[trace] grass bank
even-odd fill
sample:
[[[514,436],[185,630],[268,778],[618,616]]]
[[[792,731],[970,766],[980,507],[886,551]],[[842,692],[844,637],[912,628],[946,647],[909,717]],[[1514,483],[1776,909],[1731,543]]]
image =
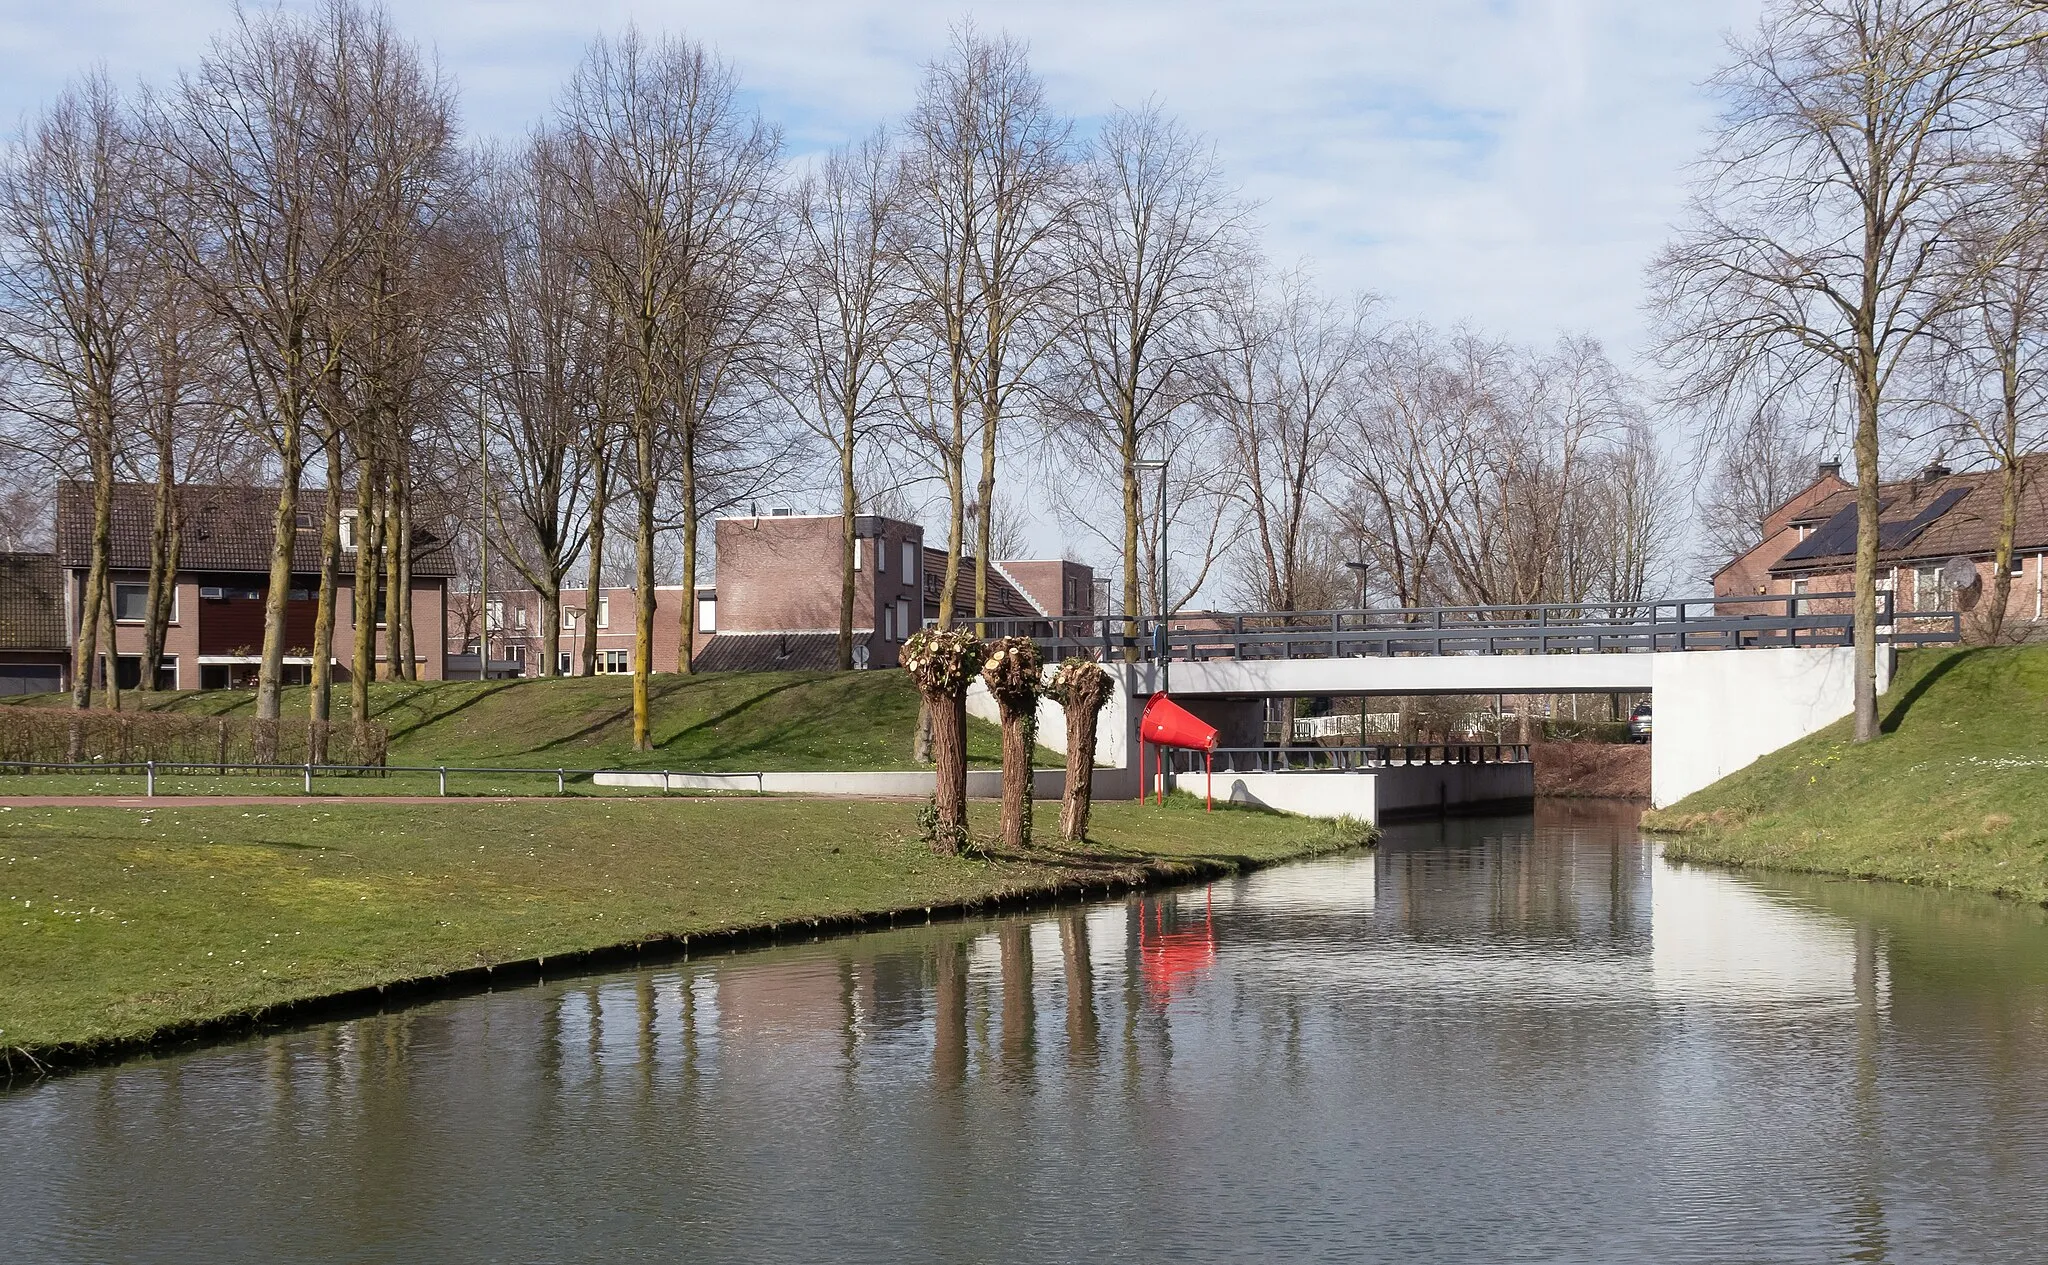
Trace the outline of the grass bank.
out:
[[[729,673],[651,678],[651,752],[632,747],[631,677],[605,676],[475,682],[382,682],[370,688],[370,715],[390,729],[390,762],[397,765],[685,770],[698,772],[904,769],[913,767],[910,745],[919,706],[916,690],[902,671],[841,673]],[[253,692],[238,690],[123,695],[123,707],[203,715],[253,715]],[[990,723],[969,718],[968,754],[971,765],[1000,766],[1000,730]],[[306,690],[285,690],[284,714],[304,715]],[[24,705],[68,705],[67,698],[40,696]],[[345,689],[336,696],[336,718],[347,717]],[[1042,762],[1058,763],[1058,757],[1041,750]]]
[[[2048,646],[1908,652],[1879,708],[1883,735],[1871,744],[1854,744],[1846,718],[1643,820],[1645,828],[1667,836],[1666,855],[1680,859],[1963,888],[2048,903]]]
[[[1239,810],[1204,814],[1196,803],[1098,805],[1091,844],[1075,851],[1043,844],[1024,854],[985,859],[935,857],[913,834],[914,806],[901,803],[676,799],[405,805],[0,809],[0,1047],[20,1072],[24,1056],[51,1067],[103,1058],[169,1041],[241,1032],[319,1012],[305,1003],[374,1004],[378,989],[475,988],[532,977],[544,961],[568,969],[625,946],[670,950],[681,940],[768,934],[774,928],[854,925],[891,911],[941,910],[1216,874],[1364,843],[1369,830]],[[992,831],[992,808],[972,824]]]

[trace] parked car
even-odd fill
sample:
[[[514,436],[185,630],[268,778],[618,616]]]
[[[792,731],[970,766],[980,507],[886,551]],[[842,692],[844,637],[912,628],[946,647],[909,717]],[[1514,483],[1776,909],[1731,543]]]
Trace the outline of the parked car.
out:
[[[1637,705],[1632,709],[1628,721],[1629,741],[1637,743],[1649,743],[1652,737],[1652,705],[1646,702]]]

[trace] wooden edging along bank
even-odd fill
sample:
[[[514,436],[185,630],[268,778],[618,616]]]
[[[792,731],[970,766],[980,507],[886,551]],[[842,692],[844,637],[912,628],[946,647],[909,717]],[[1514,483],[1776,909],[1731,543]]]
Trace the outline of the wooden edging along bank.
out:
[[[1271,859],[1197,857],[1136,862],[1122,873],[1086,882],[1071,880],[1022,887],[968,900],[720,928],[694,933],[660,933],[625,942],[460,969],[295,999],[207,1018],[176,1021],[141,1034],[94,1041],[31,1046],[0,1046],[0,1085],[108,1064],[147,1054],[189,1050],[339,1020],[366,1017],[437,1000],[485,994],[562,977],[639,965],[689,961],[693,954],[719,954],[948,921],[963,921],[1203,882],[1371,846],[1371,828],[1360,841],[1308,848]]]

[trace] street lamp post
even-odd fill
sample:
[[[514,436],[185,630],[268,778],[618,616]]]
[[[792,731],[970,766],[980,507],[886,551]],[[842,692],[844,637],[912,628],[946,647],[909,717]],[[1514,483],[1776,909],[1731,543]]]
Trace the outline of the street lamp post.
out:
[[[1362,611],[1365,607],[1368,564],[1365,560],[1346,560],[1343,565],[1354,573],[1356,584],[1356,592],[1355,609]]]
[[[571,607],[562,607],[563,616],[569,621],[572,642],[571,651],[572,665],[580,661],[580,636],[583,608]],[[554,666],[557,675],[570,675],[559,672],[559,661]],[[586,602],[590,599],[586,590]]]

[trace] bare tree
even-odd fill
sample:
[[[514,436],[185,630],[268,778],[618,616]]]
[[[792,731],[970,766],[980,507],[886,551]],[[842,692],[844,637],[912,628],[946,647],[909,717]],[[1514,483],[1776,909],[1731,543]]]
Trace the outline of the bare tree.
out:
[[[948,57],[930,65],[909,120],[903,179],[904,258],[920,302],[920,323],[929,343],[924,358],[898,380],[916,389],[912,428],[925,437],[941,465],[949,496],[948,555],[938,601],[938,623],[948,627],[955,612],[968,500],[966,463],[971,437],[979,436],[980,472],[972,500],[993,504],[1003,422],[1057,332],[1056,253],[1069,210],[1069,123],[1050,112],[1023,45],[1007,36],[989,39],[964,25],[955,29]],[[989,544],[984,523],[977,530],[975,598],[976,618],[987,616]]]
[[[1759,544],[1764,519],[1812,481],[1822,451],[1811,429],[1793,418],[1781,402],[1767,401],[1754,408],[1741,421],[1718,427],[1697,501],[1702,564],[1711,569]]]
[[[109,703],[118,707],[117,655],[110,635],[100,644],[101,628],[112,628],[111,611],[102,610],[110,591],[111,514],[117,455],[128,427],[124,409],[130,362],[138,337],[137,290],[147,238],[132,197],[139,172],[133,128],[119,95],[102,73],[64,91],[9,152],[0,173],[0,354],[12,362],[7,403],[15,414],[35,420],[62,453],[76,454],[89,474],[92,491],[91,544],[73,657],[73,705],[89,707],[96,659],[104,653]]]
[[[837,461],[841,524],[838,660],[841,670],[852,668],[855,591],[855,518],[860,504],[855,475],[864,444],[892,407],[887,355],[904,334],[909,308],[903,292],[903,262],[894,245],[897,209],[896,159],[885,134],[878,132],[860,143],[829,154],[818,169],[800,178],[791,195],[792,229],[781,325],[789,339],[789,365],[780,377],[784,397]]]
[[[1717,80],[1728,106],[1697,186],[1689,225],[1652,266],[1669,358],[1690,401],[1708,406],[1741,396],[1757,382],[1809,385],[1823,378],[1842,384],[1854,407],[1859,525],[1855,566],[1855,737],[1860,742],[1876,738],[1876,572],[1879,537],[1880,434],[1897,373],[1926,331],[1955,301],[1939,264],[1980,139],[2009,115],[2012,62],[2043,30],[2040,6],[1992,0],[1780,0]]]
[[[1243,283],[1219,309],[1220,341],[1226,350],[1212,360],[1203,401],[1226,429],[1234,459],[1234,481],[1247,518],[1239,596],[1249,605],[1276,611],[1296,610],[1307,591],[1316,532],[1313,513],[1321,504],[1329,454],[1356,399],[1353,387],[1364,346],[1364,325],[1371,301],[1363,298],[1347,309],[1319,296],[1298,270],[1272,279],[1269,294],[1253,289],[1256,279]]]
[[[329,37],[348,10],[345,0],[336,0],[318,16],[303,19],[278,12],[238,13],[236,23],[162,102],[149,141],[166,169],[164,212],[158,222],[184,273],[229,332],[246,381],[245,421],[273,450],[279,484],[272,534],[255,713],[265,721],[279,718],[301,480],[308,460],[307,443],[320,392],[342,351],[342,341],[320,331],[363,247],[359,221],[370,200],[344,196],[363,138],[336,130],[344,123],[359,127],[368,120],[345,102],[350,87],[338,40]]]
[[[558,674],[562,584],[588,540],[592,448],[582,441],[602,408],[609,365],[600,300],[582,272],[567,219],[553,139],[541,133],[495,175],[490,200],[491,242],[477,349],[496,370],[485,372],[496,469],[503,472],[504,495],[490,500],[504,558],[540,596],[543,676]]]
[[[1141,574],[1142,537],[1147,528],[1139,459],[1147,452],[1198,451],[1196,444],[1168,444],[1168,425],[1185,428],[1186,405],[1199,388],[1200,366],[1216,351],[1216,326],[1209,318],[1231,270],[1246,266],[1244,211],[1228,190],[1212,149],[1149,103],[1139,109],[1115,111],[1103,125],[1087,155],[1065,262],[1066,336],[1056,343],[1049,391],[1064,433],[1114,470],[1121,507],[1121,535],[1112,541],[1120,561],[1125,613],[1138,612],[1145,578],[1158,575],[1156,563]],[[1060,451],[1061,465],[1071,470],[1070,453]],[[1126,636],[1137,636],[1135,621],[1126,624]]]
[[[734,294],[729,268],[736,253],[757,247],[768,201],[768,183],[779,140],[773,130],[741,110],[734,72],[700,46],[675,38],[651,43],[631,29],[621,38],[592,45],[559,106],[569,215],[593,278],[611,309],[634,386],[624,424],[633,457],[625,478],[635,500],[637,606],[634,675],[634,739],[637,749],[650,749],[648,687],[652,667],[657,504],[661,494],[664,438],[677,444],[684,520],[684,585],[693,590],[697,526],[696,447],[707,409],[730,385],[734,321],[742,310],[758,316],[758,296]],[[687,622],[679,667],[688,668]],[[685,600],[686,621],[695,603]]]

